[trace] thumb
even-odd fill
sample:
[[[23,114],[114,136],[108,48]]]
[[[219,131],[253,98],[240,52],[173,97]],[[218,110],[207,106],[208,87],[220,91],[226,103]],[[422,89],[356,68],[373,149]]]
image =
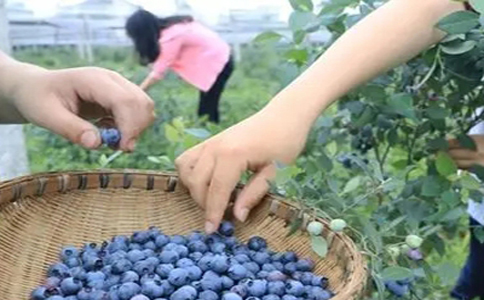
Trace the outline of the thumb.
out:
[[[241,222],[245,222],[251,209],[255,207],[262,199],[269,189],[268,181],[275,176],[276,172],[274,165],[271,164],[264,167],[257,173],[252,177],[248,183],[241,192],[238,197],[235,203],[234,208],[234,214]]]
[[[94,149],[99,147],[101,143],[101,138],[98,129],[91,123],[81,118],[62,106],[58,106],[55,110],[50,111],[47,117],[36,123],[41,126],[55,133],[60,135],[74,143],[88,149]]]

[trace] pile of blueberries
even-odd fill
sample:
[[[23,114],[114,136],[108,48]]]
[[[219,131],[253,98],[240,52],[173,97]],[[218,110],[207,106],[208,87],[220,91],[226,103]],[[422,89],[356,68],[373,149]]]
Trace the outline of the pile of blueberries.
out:
[[[156,227],[152,227],[147,230],[135,232],[131,237],[123,236],[114,236],[111,241],[98,245],[93,243],[84,245],[81,249],[69,246],[62,249],[59,262],[51,266],[48,271],[48,277],[43,285],[35,289],[30,296],[32,300],[164,300],[219,300],[297,300],[302,299],[327,300],[335,295],[328,288],[328,278],[313,274],[314,262],[309,259],[301,259],[293,252],[275,252],[268,249],[267,243],[263,238],[256,236],[251,237],[246,244],[239,242],[234,235],[234,227],[232,223],[223,221],[217,233],[207,235],[197,231],[186,236],[178,235],[168,236]]]

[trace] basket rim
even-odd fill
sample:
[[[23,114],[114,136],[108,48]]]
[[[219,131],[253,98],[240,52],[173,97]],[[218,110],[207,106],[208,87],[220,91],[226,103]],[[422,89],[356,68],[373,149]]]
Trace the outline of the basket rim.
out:
[[[176,172],[170,172],[150,170],[130,169],[96,169],[92,170],[66,170],[36,173],[17,177],[4,181],[0,181],[0,212],[8,205],[26,196],[37,197],[42,195],[45,191],[46,184],[50,181],[57,181],[57,190],[49,191],[46,193],[66,192],[76,190],[76,188],[69,187],[69,177],[74,176],[99,176],[99,186],[82,186],[80,184],[78,189],[88,190],[98,188],[107,188],[107,185],[103,187],[103,176],[117,175],[122,176],[146,177],[147,181],[147,185],[140,186],[130,185],[127,188],[142,188],[159,190],[161,186],[154,186],[153,181],[155,177],[160,177],[166,179],[166,183],[163,187],[165,191],[172,192],[176,189],[186,189],[181,182]],[[351,276],[345,285],[345,289],[337,294],[333,299],[340,300],[357,299],[363,295],[369,277],[369,273],[366,259],[353,240],[346,233],[335,233],[335,238],[337,238],[343,243],[348,255],[352,261]],[[300,213],[301,209],[299,205],[281,196],[269,193],[264,196],[263,201],[271,201],[282,205],[288,210]],[[31,188],[29,193],[25,193],[26,187],[35,183],[37,184],[36,194]],[[325,228],[329,229],[329,222],[321,217],[315,218],[324,224]],[[236,191],[239,191],[245,186],[240,183],[236,186]],[[308,221],[307,215],[305,216],[302,228],[304,228]],[[126,188],[122,186],[110,186],[109,188]],[[171,180],[175,180],[173,185]]]

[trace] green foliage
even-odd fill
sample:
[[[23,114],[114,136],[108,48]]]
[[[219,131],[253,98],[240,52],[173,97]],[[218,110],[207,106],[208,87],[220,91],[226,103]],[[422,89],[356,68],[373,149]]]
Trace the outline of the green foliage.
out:
[[[466,132],[483,119],[483,114],[477,115],[476,110],[481,107],[483,98],[484,52],[483,30],[478,14],[471,12],[457,12],[443,18],[436,26],[449,34],[442,42],[403,65],[350,92],[317,121],[303,155],[291,169],[305,170],[289,177],[285,174],[274,190],[291,199],[306,199],[301,205],[317,216],[329,219],[341,218],[347,221],[353,237],[368,257],[373,283],[366,299],[392,299],[392,294],[385,290],[384,281],[414,278],[410,293],[403,299],[446,299],[460,269],[466,249],[456,258],[453,240],[460,244],[468,229],[466,207],[469,198],[481,202],[483,190],[479,182],[472,174],[484,176],[484,167],[476,166],[469,171],[458,172],[456,164],[449,156],[447,138],[456,138],[463,147],[473,149],[477,148]],[[333,41],[355,23],[377,7],[376,1],[333,0],[328,2],[319,12],[307,8],[306,1],[290,1],[294,10],[290,20],[294,38],[285,41],[287,59],[303,69],[325,50],[308,43],[304,36],[315,30],[329,29]],[[410,234],[424,238],[420,249],[425,259],[416,261],[407,256],[409,249],[404,238]],[[482,11],[481,1],[472,1],[477,11]],[[306,57],[300,53],[315,53]],[[484,239],[482,229],[476,229]],[[369,145],[362,148],[361,142]]]

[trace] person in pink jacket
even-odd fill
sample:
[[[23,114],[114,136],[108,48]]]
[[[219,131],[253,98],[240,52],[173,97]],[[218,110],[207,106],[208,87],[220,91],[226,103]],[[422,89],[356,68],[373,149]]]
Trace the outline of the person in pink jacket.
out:
[[[159,18],[145,10],[138,10],[127,19],[126,26],[127,34],[133,41],[142,65],[151,65],[152,70],[145,80],[141,83],[140,87],[145,90],[162,78],[168,69],[174,71],[183,79],[200,90],[200,100],[198,112],[199,117],[207,115],[209,120],[215,123],[219,123],[219,100],[227,82],[233,71],[234,67],[230,47],[218,34],[196,21],[190,16],[173,16],[165,18]]]

